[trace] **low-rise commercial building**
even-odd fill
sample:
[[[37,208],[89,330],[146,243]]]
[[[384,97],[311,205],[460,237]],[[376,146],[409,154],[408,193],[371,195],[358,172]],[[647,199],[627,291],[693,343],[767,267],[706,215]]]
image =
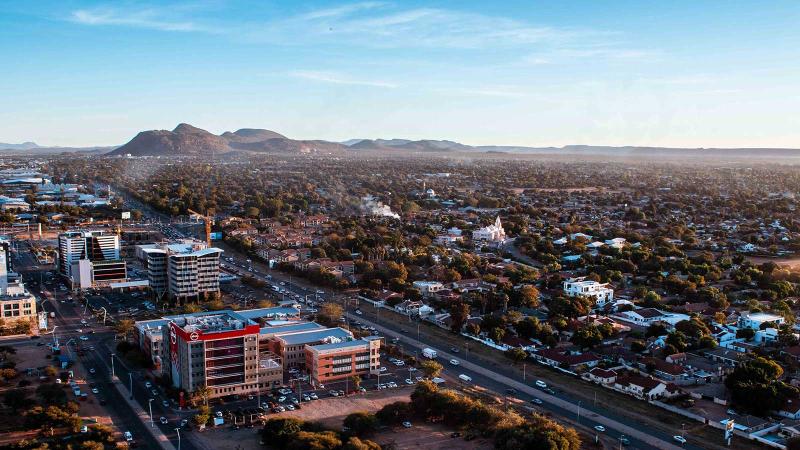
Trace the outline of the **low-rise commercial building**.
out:
[[[306,370],[312,383],[318,385],[333,381],[341,380],[358,375],[359,376],[380,373],[380,365],[379,354],[381,341],[379,337],[371,336],[361,339],[332,343],[312,345],[306,345],[304,349]]]

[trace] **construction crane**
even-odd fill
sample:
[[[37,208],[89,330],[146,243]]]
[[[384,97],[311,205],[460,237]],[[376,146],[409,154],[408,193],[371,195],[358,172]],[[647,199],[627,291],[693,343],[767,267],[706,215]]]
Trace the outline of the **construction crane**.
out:
[[[208,248],[211,247],[211,231],[212,219],[211,217],[212,211],[209,210],[207,215],[201,214],[191,209],[187,209],[189,213],[202,218],[204,222],[205,230],[205,235]]]

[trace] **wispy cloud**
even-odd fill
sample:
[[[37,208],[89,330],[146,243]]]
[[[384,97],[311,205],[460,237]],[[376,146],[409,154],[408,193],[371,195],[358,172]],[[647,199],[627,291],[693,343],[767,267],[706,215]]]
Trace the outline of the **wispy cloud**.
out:
[[[290,75],[294,77],[312,81],[325,83],[345,85],[366,86],[370,87],[389,88],[395,88],[399,86],[393,83],[381,81],[354,79],[344,75],[332,72],[304,70],[290,71]]]
[[[113,8],[77,9],[70,14],[69,20],[75,23],[94,26],[122,26],[142,28],[173,32],[192,32],[215,33],[219,31],[211,27],[199,24],[193,21],[170,18],[166,11],[152,8],[133,10],[126,10]]]
[[[611,40],[621,38],[617,32],[541,25],[511,17],[468,12],[455,9],[419,7],[409,8],[402,5],[380,1],[362,1],[303,11],[290,15],[233,22],[210,22],[209,15],[181,3],[160,7],[153,6],[134,8],[113,5],[73,11],[69,17],[70,21],[86,25],[124,26],[154,29],[163,31],[225,34],[231,39],[249,42],[288,46],[335,46],[370,49],[418,49],[484,51],[495,52],[507,50],[527,53],[524,64],[549,64],[588,59],[625,60],[639,60],[653,55],[649,50],[631,49]]]

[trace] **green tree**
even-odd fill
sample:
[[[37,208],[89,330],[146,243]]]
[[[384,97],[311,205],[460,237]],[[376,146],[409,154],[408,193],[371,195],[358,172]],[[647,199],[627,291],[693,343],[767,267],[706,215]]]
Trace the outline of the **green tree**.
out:
[[[341,450],[381,450],[382,447],[378,444],[372,441],[368,440],[362,440],[355,436],[351,436],[343,446]]]
[[[451,323],[450,328],[452,332],[456,333],[460,333],[464,324],[469,317],[470,313],[470,307],[465,303],[460,301],[458,302],[453,302],[450,307],[450,315]]]
[[[355,435],[361,437],[366,436],[376,431],[379,425],[379,421],[375,415],[367,412],[354,412],[345,417],[343,424],[346,427]]]
[[[526,351],[521,348],[517,347],[511,347],[503,353],[516,364],[521,362],[527,359],[528,355]]]
[[[783,370],[779,364],[772,360],[761,357],[757,357],[741,364],[726,378],[725,385],[729,390],[734,404],[743,409],[753,414],[762,416],[781,407],[789,399],[798,399],[798,389],[779,380],[783,374]]]
[[[3,396],[3,403],[14,412],[16,412],[20,409],[28,405],[29,403],[28,392],[24,389],[9,389]]]
[[[443,369],[443,366],[439,363],[435,361],[431,360],[425,360],[420,365],[420,369],[425,375],[425,376],[429,378],[438,377]]]
[[[287,417],[278,417],[267,420],[261,431],[262,438],[265,442],[269,442],[277,448],[285,448],[294,437],[298,433],[303,429],[303,422],[299,419]]]
[[[586,324],[574,332],[571,342],[583,349],[592,348],[601,343],[603,339],[603,335],[599,327],[593,324]]]

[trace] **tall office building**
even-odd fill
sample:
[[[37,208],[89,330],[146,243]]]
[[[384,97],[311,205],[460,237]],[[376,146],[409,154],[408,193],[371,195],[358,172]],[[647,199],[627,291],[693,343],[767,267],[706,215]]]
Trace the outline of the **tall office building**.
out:
[[[125,280],[127,276],[126,264],[120,257],[121,242],[118,235],[102,230],[98,231],[82,231],[61,233],[58,238],[59,246],[58,269],[60,274],[69,279],[74,287],[83,289]]]
[[[251,393],[280,385],[282,380],[282,367],[275,355],[261,353],[259,349],[259,325],[232,311],[227,310],[167,317],[167,326],[162,327],[164,347],[162,366],[163,373],[172,381],[173,386],[191,393],[202,387],[208,387],[211,391],[211,397]]]
[[[213,247],[207,247],[205,243],[197,241],[185,241],[176,243],[140,245],[136,247],[137,256],[142,262],[148,274],[148,280],[152,289],[160,296],[166,293],[172,298],[177,300],[198,299],[205,294],[219,292],[220,258],[223,250]]]

